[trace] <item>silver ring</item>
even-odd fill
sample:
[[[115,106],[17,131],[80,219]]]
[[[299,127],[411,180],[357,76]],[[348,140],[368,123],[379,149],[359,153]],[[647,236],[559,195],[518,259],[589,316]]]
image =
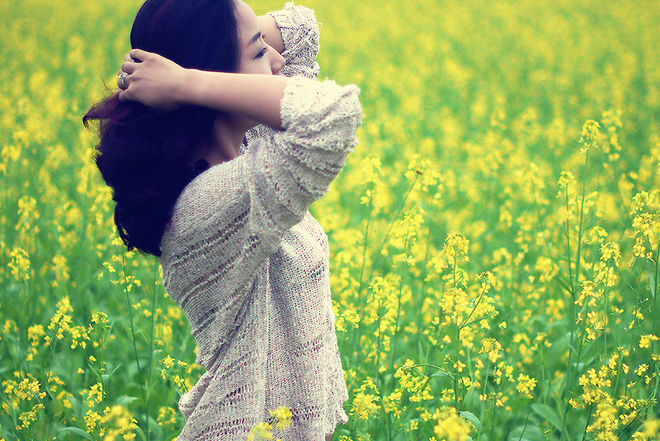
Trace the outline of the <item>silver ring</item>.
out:
[[[126,74],[120,74],[119,73],[118,78],[121,82],[121,85],[123,89],[127,89],[125,88],[127,87],[124,81],[124,78],[128,75]]]

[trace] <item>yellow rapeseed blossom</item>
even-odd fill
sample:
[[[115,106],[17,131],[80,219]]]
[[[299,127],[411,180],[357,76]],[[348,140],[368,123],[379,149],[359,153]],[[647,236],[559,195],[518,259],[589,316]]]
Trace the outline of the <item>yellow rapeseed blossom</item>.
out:
[[[103,414],[103,418],[105,426],[105,433],[102,441],[114,441],[120,436],[125,441],[130,441],[136,438],[134,431],[137,427],[137,423],[128,410],[124,406],[118,405],[105,407]]]
[[[159,410],[157,419],[158,425],[163,426],[176,424],[177,420],[176,415],[177,417],[177,410],[167,406],[165,407],[160,407]]]
[[[52,260],[53,270],[55,274],[55,278],[52,280],[51,284],[53,287],[57,287],[62,283],[66,282],[70,279],[69,270],[66,257],[61,255],[56,255]]]
[[[606,402],[602,402],[597,404],[596,410],[593,421],[586,429],[586,433],[593,433],[596,435],[596,439],[607,441],[615,441],[619,439],[616,433],[619,427],[619,420],[617,417],[617,411],[616,407]]]
[[[518,391],[529,399],[533,398],[531,393],[535,388],[537,383],[536,379],[532,378],[525,374],[520,374],[518,377],[518,381],[516,387]]]
[[[271,440],[273,439],[273,435],[271,431],[273,427],[270,423],[260,422],[256,426],[252,427],[249,434],[248,433],[247,441],[252,441]]]
[[[651,342],[653,342],[658,341],[658,337],[656,335],[652,334],[648,334],[640,336],[639,348],[650,348]]]
[[[567,418],[587,422],[589,431],[542,434],[559,438],[657,440],[660,429],[653,415],[658,381],[657,307],[660,230],[660,135],[654,116],[660,107],[659,2],[574,0],[574,8],[553,0],[526,2],[459,1],[423,2],[413,0],[404,7],[394,2],[313,2],[323,24],[320,62],[325,76],[362,86],[363,125],[357,133],[360,143],[328,193],[310,208],[328,234],[335,327],[353,408],[343,441],[377,440],[395,437],[437,441],[460,438],[461,412],[434,408],[444,404],[470,411],[475,404],[489,439],[504,439],[542,399],[571,408]],[[123,9],[106,2],[26,0],[0,3],[0,32],[10,44],[3,46],[0,103],[0,264],[0,357],[3,361],[0,426],[22,439],[55,439],[60,427],[79,427],[99,441],[135,438],[137,431],[164,439],[172,439],[185,422],[178,410],[165,407],[156,412],[160,426],[137,427],[128,409],[107,400],[136,395],[126,388],[135,381],[112,381],[118,390],[106,395],[97,384],[105,366],[127,366],[160,359],[161,376],[141,377],[149,390],[189,389],[204,369],[191,364],[196,354],[184,312],[163,291],[158,261],[125,251],[113,222],[114,201],[93,160],[99,131],[82,128],[80,117],[105,94],[99,75],[114,89],[116,67],[128,50],[127,29],[141,0],[129,0]],[[113,323],[127,323],[126,308],[131,308],[134,340]],[[277,423],[269,418],[262,434],[277,438]],[[284,3],[254,2],[257,15]]]
[[[20,248],[14,248],[9,255],[10,259],[9,266],[11,273],[15,280],[19,281],[28,280],[31,278],[30,267],[30,260],[28,254],[24,249]]]
[[[645,436],[646,436],[648,440],[656,440],[660,438],[660,419],[656,418],[648,418],[644,423],[643,428],[643,432]]]
[[[92,385],[88,393],[87,399],[91,406],[95,403],[99,403],[103,402],[104,392],[102,383],[97,383]]]
[[[39,212],[36,210],[37,200],[31,196],[25,195],[18,200],[18,208],[19,220],[15,227],[16,230],[29,231],[31,228],[33,233],[39,230],[34,224],[34,221],[40,217]]]
[[[444,243],[443,250],[448,260],[449,265],[452,266],[459,262],[468,262],[469,260],[468,252],[469,246],[469,241],[462,233],[448,234],[448,236]]]
[[[379,407],[378,401],[378,397],[372,394],[367,394],[363,392],[358,392],[355,396],[352,403],[351,413],[355,415],[358,419],[363,420],[367,420],[373,414],[378,411]]]
[[[447,408],[437,409],[432,417],[437,421],[433,431],[438,438],[438,440],[453,441],[466,441],[471,432],[471,425],[465,420],[457,414],[456,410],[453,408]]]
[[[84,418],[85,423],[88,431],[91,431],[105,423],[104,418],[96,412],[90,409],[87,412]]]
[[[482,345],[480,349],[479,348],[479,353],[487,353],[489,361],[494,364],[501,358],[501,352],[503,349],[502,345],[496,340],[493,338],[487,338],[482,341]]]
[[[292,414],[290,410],[286,406],[282,406],[275,410],[269,410],[271,417],[275,419],[277,422],[275,426],[278,430],[283,430],[291,424]]]
[[[174,357],[173,359],[170,355],[167,355],[166,357],[160,360],[160,364],[161,364],[166,368],[172,368],[174,365],[175,361]]]

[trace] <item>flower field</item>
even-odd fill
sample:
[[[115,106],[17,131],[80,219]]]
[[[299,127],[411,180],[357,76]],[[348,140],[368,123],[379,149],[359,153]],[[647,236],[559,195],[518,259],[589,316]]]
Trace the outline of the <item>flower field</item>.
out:
[[[321,77],[360,85],[364,117],[357,148],[328,194],[310,209],[329,235],[336,326],[350,398],[345,404],[350,421],[336,430],[333,441],[425,441],[660,440],[660,247],[660,2],[637,0],[610,2],[590,0],[484,0],[336,1],[308,0],[321,24]],[[82,126],[81,117],[90,105],[116,86],[116,71],[129,48],[128,33],[140,1],[4,0],[0,2],[0,279],[0,440],[173,440],[184,424],[176,402],[203,372],[194,363],[195,344],[184,316],[163,290],[157,260],[124,251],[114,231],[111,197],[91,159],[97,135]],[[284,6],[273,0],[250,1],[257,15]],[[251,437],[269,439],[264,424]]]

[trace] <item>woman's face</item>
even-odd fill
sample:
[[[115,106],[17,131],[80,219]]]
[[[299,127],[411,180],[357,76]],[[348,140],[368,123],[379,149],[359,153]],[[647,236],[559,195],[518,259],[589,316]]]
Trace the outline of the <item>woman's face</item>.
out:
[[[244,2],[240,0],[236,0],[236,15],[239,31],[239,40],[241,54],[240,59],[239,73],[262,74],[277,75],[285,63],[284,58],[275,50],[267,44],[265,42],[261,33],[259,22],[255,14],[249,6]]]

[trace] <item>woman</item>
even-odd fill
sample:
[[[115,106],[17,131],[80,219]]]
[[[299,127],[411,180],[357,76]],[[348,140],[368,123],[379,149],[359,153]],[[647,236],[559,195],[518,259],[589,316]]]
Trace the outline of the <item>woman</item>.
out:
[[[115,222],[126,245],[160,257],[166,290],[186,314],[198,345],[196,361],[207,371],[178,404],[187,421],[178,440],[244,440],[252,426],[270,419],[268,410],[286,406],[292,413],[291,426],[273,434],[286,441],[328,441],[337,424],[347,422],[341,403],[348,398],[337,347],[329,287],[327,238],[306,208],[325,193],[357,141],[355,135],[361,119],[357,87],[317,81],[318,26],[311,10],[288,4],[284,10],[259,18],[240,0],[147,0],[137,15],[131,34],[132,50],[120,69],[118,94],[94,106],[84,118],[101,120],[97,163],[116,200]]]

